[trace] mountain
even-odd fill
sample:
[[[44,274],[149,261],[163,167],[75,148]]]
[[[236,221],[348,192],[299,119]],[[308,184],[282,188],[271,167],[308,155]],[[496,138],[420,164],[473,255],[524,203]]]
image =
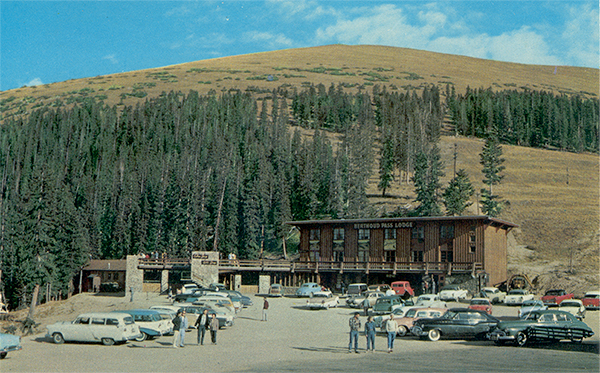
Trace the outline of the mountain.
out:
[[[92,97],[109,105],[128,106],[159,96],[162,92],[195,90],[202,94],[227,92],[233,90],[249,91],[259,97],[278,87],[301,88],[310,84],[343,85],[348,92],[369,91],[377,84],[391,90],[418,89],[426,85],[437,84],[443,93],[447,85],[454,87],[457,93],[464,93],[467,88],[490,88],[495,91],[508,90],[536,90],[598,99],[600,70],[580,67],[527,65],[494,61],[394,47],[330,45],[326,46],[269,52],[199,61],[159,68],[73,80],[0,92],[0,109],[5,126],[8,119],[26,115],[36,108],[46,106],[69,106]],[[579,154],[504,145],[505,178],[496,191],[505,200],[511,202],[500,217],[520,225],[512,231],[509,263],[512,271],[539,277],[540,286],[575,287],[582,292],[586,286],[599,285],[598,264],[599,228],[598,154]],[[454,174],[453,152],[457,152],[456,169],[465,168],[478,191],[483,185],[479,156],[483,142],[477,139],[443,136],[441,142],[442,155],[445,162],[444,185]],[[414,185],[395,182],[383,198],[377,187],[377,165],[373,165],[373,171],[368,190],[370,201],[381,213],[414,204]],[[291,127],[302,132],[303,136],[312,136],[313,131]],[[333,142],[337,141],[337,134],[327,133]],[[475,205],[468,213],[479,214]]]

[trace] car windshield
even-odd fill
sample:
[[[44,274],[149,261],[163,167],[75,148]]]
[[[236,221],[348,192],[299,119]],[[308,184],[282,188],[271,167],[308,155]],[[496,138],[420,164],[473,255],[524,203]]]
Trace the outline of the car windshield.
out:
[[[600,298],[600,294],[589,293],[585,295],[585,298],[592,299],[598,299]]]
[[[129,316],[127,316],[123,318],[125,324],[128,325],[133,324],[134,322],[133,317]]]
[[[563,301],[560,303],[560,307],[578,307],[581,305],[577,302],[571,301]]]
[[[535,321],[539,318],[539,314],[535,313],[531,313],[527,315],[526,314],[525,320],[530,320]]]
[[[562,295],[563,292],[560,290],[548,290],[545,295],[550,296],[557,296]]]
[[[472,299],[470,303],[472,305],[487,305],[490,303],[486,300],[476,299]]]
[[[537,301],[529,300],[524,302],[523,302],[522,306],[525,307],[529,307],[539,305],[541,305],[541,302]]]
[[[458,290],[458,286],[454,285],[447,285],[449,286],[445,286],[441,289],[442,291],[447,290]]]
[[[415,315],[417,311],[415,309],[411,309],[406,313],[405,317],[409,317],[411,318],[415,317]]]
[[[512,290],[507,294],[512,295],[524,295],[525,293],[525,291],[520,289],[514,289],[516,290]]]

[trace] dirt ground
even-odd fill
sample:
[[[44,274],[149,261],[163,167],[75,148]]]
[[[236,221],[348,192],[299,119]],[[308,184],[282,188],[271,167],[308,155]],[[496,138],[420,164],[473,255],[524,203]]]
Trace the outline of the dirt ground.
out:
[[[469,341],[455,340],[432,342],[406,337],[397,340],[394,353],[386,354],[386,341],[383,335],[376,337],[376,353],[365,353],[365,337],[359,338],[360,354],[348,354],[348,320],[355,310],[343,307],[311,312],[305,308],[306,299],[294,298],[268,298],[271,305],[267,322],[261,322],[261,298],[253,295],[254,306],[240,312],[232,327],[218,331],[218,345],[196,346],[196,331],[186,333],[186,348],[176,350],[171,347],[172,337],[167,336],[144,342],[135,342],[109,347],[98,344],[66,343],[62,345],[53,344],[45,336],[45,325],[60,320],[71,320],[84,311],[136,308],[168,303],[166,297],[153,294],[137,294],[133,303],[126,297],[113,297],[82,294],[65,301],[39,306],[36,321],[41,323],[38,334],[22,337],[23,351],[9,353],[0,365],[1,372],[151,372],[173,371],[180,372],[266,372],[363,371],[370,372],[403,371],[477,372],[484,371],[541,371],[562,372],[598,370],[600,366],[598,350],[599,334],[599,311],[589,312],[586,321],[595,331],[596,335],[580,344],[563,343],[522,348],[510,347],[498,347],[488,341]],[[498,316],[516,316],[517,307],[494,306],[494,314]]]

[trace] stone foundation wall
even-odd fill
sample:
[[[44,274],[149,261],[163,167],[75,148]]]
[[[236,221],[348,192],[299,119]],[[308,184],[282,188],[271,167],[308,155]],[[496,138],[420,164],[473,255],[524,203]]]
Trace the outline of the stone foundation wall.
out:
[[[207,288],[209,284],[218,282],[218,275],[219,253],[214,251],[206,252],[194,251],[196,252],[192,252],[191,267],[191,280]]]

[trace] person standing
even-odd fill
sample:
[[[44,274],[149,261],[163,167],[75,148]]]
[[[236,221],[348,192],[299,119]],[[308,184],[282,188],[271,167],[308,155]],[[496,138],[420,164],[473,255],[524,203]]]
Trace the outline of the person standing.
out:
[[[209,320],[208,309],[204,309],[202,314],[196,320],[195,327],[196,325],[197,331],[197,344],[199,345],[203,345],[203,342],[206,331],[207,325],[209,324]]]
[[[217,344],[217,332],[219,329],[219,322],[217,318],[215,313],[211,314],[211,319],[209,325],[211,336],[211,340],[213,344]]]
[[[185,336],[186,330],[189,326],[185,311],[184,309],[181,313],[181,320],[179,337],[180,341],[180,347],[184,347]]]
[[[388,346],[388,353],[391,353],[393,351],[394,343],[398,328],[398,324],[394,318],[394,314],[392,312],[389,319],[386,322],[386,327]]]
[[[173,325],[173,347],[175,348],[179,348],[178,344],[182,320],[181,319],[181,314],[182,310],[178,310],[176,314],[176,315],[172,321]]]
[[[357,312],[356,311],[353,317],[349,319],[350,335],[350,339],[348,348],[348,352],[350,353],[352,349],[352,344],[354,340],[354,352],[358,354],[358,339],[359,331],[361,327],[361,323],[359,317],[359,313]]]
[[[262,321],[267,321],[267,313],[269,306],[269,304],[266,297],[264,297],[263,307],[262,314]]]
[[[366,323],[365,324],[365,333],[367,341],[367,345],[366,349],[368,353],[369,351],[374,352],[374,345],[376,330],[376,326],[373,320],[373,316],[369,316]]]
[[[368,316],[368,310],[370,306],[370,305],[369,301],[367,297],[364,298],[362,306],[363,306],[364,314],[366,316]]]

